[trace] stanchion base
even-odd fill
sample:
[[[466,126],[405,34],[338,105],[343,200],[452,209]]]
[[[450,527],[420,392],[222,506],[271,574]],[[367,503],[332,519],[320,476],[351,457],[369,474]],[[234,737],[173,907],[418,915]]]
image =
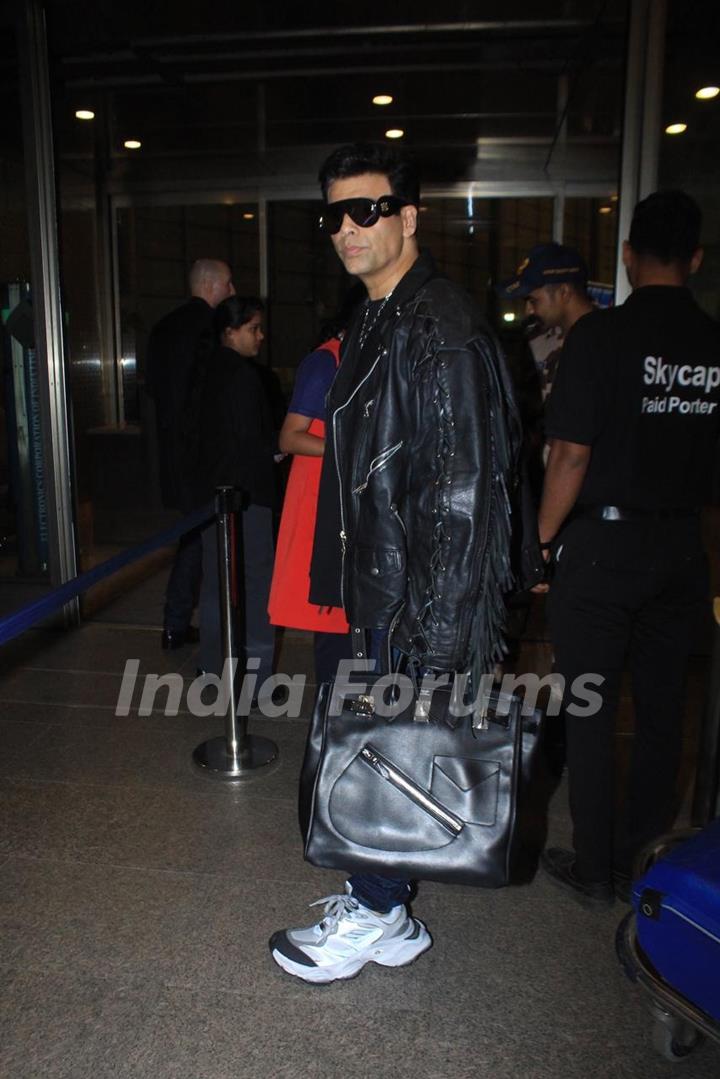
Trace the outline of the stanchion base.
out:
[[[193,752],[193,762],[196,768],[208,777],[227,780],[243,780],[257,777],[277,761],[279,753],[277,745],[271,740],[261,736],[247,735],[243,749],[236,759],[228,755],[226,738],[222,736],[211,739],[199,745]]]

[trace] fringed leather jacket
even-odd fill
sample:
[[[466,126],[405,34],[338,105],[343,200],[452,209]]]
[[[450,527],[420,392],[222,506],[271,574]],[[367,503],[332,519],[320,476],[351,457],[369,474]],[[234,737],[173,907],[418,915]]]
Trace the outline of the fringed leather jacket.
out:
[[[341,366],[329,395],[325,469],[334,469],[341,493],[342,601],[352,626],[391,628],[391,644],[423,665],[438,670],[489,670],[502,653],[503,596],[510,586],[510,487],[514,480],[521,429],[499,345],[469,295],[436,272],[430,255],[422,254],[396,287],[360,348],[361,313],[346,338]]]

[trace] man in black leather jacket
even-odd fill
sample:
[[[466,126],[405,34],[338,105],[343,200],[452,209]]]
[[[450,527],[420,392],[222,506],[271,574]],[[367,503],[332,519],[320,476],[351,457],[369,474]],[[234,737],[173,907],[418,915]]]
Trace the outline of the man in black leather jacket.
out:
[[[320,180],[325,202],[323,223],[345,268],[364,283],[369,298],[357,309],[344,340],[339,370],[327,400],[328,423],[311,576],[311,602],[344,607],[352,626],[372,630],[372,640],[383,638],[421,668],[445,672],[473,670],[476,675],[489,671],[502,653],[503,593],[510,587],[509,494],[519,440],[519,425],[507,375],[494,337],[469,295],[436,272],[431,255],[419,251],[416,236],[420,186],[413,166],[386,144],[339,147],[322,166]],[[272,957],[285,971],[312,983],[352,977],[368,960],[392,967],[409,963],[432,944],[426,927],[406,913],[409,882],[372,874],[351,876],[344,895],[328,899],[323,920],[309,928],[284,930],[271,938]]]

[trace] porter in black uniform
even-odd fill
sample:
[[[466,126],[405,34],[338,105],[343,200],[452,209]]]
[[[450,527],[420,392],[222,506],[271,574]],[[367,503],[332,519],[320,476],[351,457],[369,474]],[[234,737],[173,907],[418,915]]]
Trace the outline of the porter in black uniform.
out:
[[[584,316],[570,331],[548,409],[547,432],[552,442],[540,515],[541,540],[552,544],[555,566],[549,609],[556,670],[565,678],[570,799],[575,851],[547,850],[542,859],[547,873],[586,904],[612,902],[614,885],[624,884],[639,848],[670,825],[681,740],[684,682],[693,628],[708,593],[706,562],[700,539],[699,509],[707,500],[720,420],[720,327],[699,308],[684,284],[700,262],[700,208],[683,192],[656,192],[637,206],[623,256],[634,291],[621,307]],[[635,708],[635,737],[626,799],[620,820],[615,820],[613,737],[622,671],[628,660]],[[572,694],[573,680],[591,673],[603,677],[594,708]]]

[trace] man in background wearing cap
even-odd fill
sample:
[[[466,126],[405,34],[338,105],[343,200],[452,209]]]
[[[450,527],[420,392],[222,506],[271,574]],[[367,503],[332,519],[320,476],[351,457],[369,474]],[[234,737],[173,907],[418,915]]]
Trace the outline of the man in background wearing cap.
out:
[[[575,248],[553,242],[535,245],[518,267],[515,274],[498,287],[498,294],[506,299],[525,298],[526,314],[539,321],[547,332],[559,330],[564,338],[578,319],[592,311],[594,307],[587,293],[588,272],[585,262]],[[542,356],[543,376],[543,397],[547,394],[555,375],[561,347],[555,348],[551,345]],[[531,340],[530,346],[537,363],[538,353]]]
[[[623,258],[634,291],[623,305],[583,316],[569,333],[547,411],[546,431],[551,444],[539,517],[540,544],[553,551],[555,570],[549,596],[549,612],[556,671],[564,678],[570,801],[574,850],[547,849],[541,863],[552,880],[585,906],[610,905],[615,893],[625,899],[636,853],[671,825],[681,747],[685,676],[694,630],[708,596],[707,567],[701,541],[699,510],[709,500],[714,456],[720,427],[720,327],[700,309],[685,285],[701,262],[699,206],[681,190],[654,193],[636,206]],[[626,795],[621,816],[615,818],[615,723],[626,656],[632,679],[635,727]],[[572,686],[578,675],[593,675],[598,692],[573,699]]]
[[[534,246],[518,268],[515,275],[501,285],[499,291],[502,296],[510,299],[521,297],[526,299],[526,314],[538,318],[547,329],[559,328],[565,336],[578,319],[593,310],[593,305],[587,293],[588,270],[584,261],[576,249],[553,242]]]

